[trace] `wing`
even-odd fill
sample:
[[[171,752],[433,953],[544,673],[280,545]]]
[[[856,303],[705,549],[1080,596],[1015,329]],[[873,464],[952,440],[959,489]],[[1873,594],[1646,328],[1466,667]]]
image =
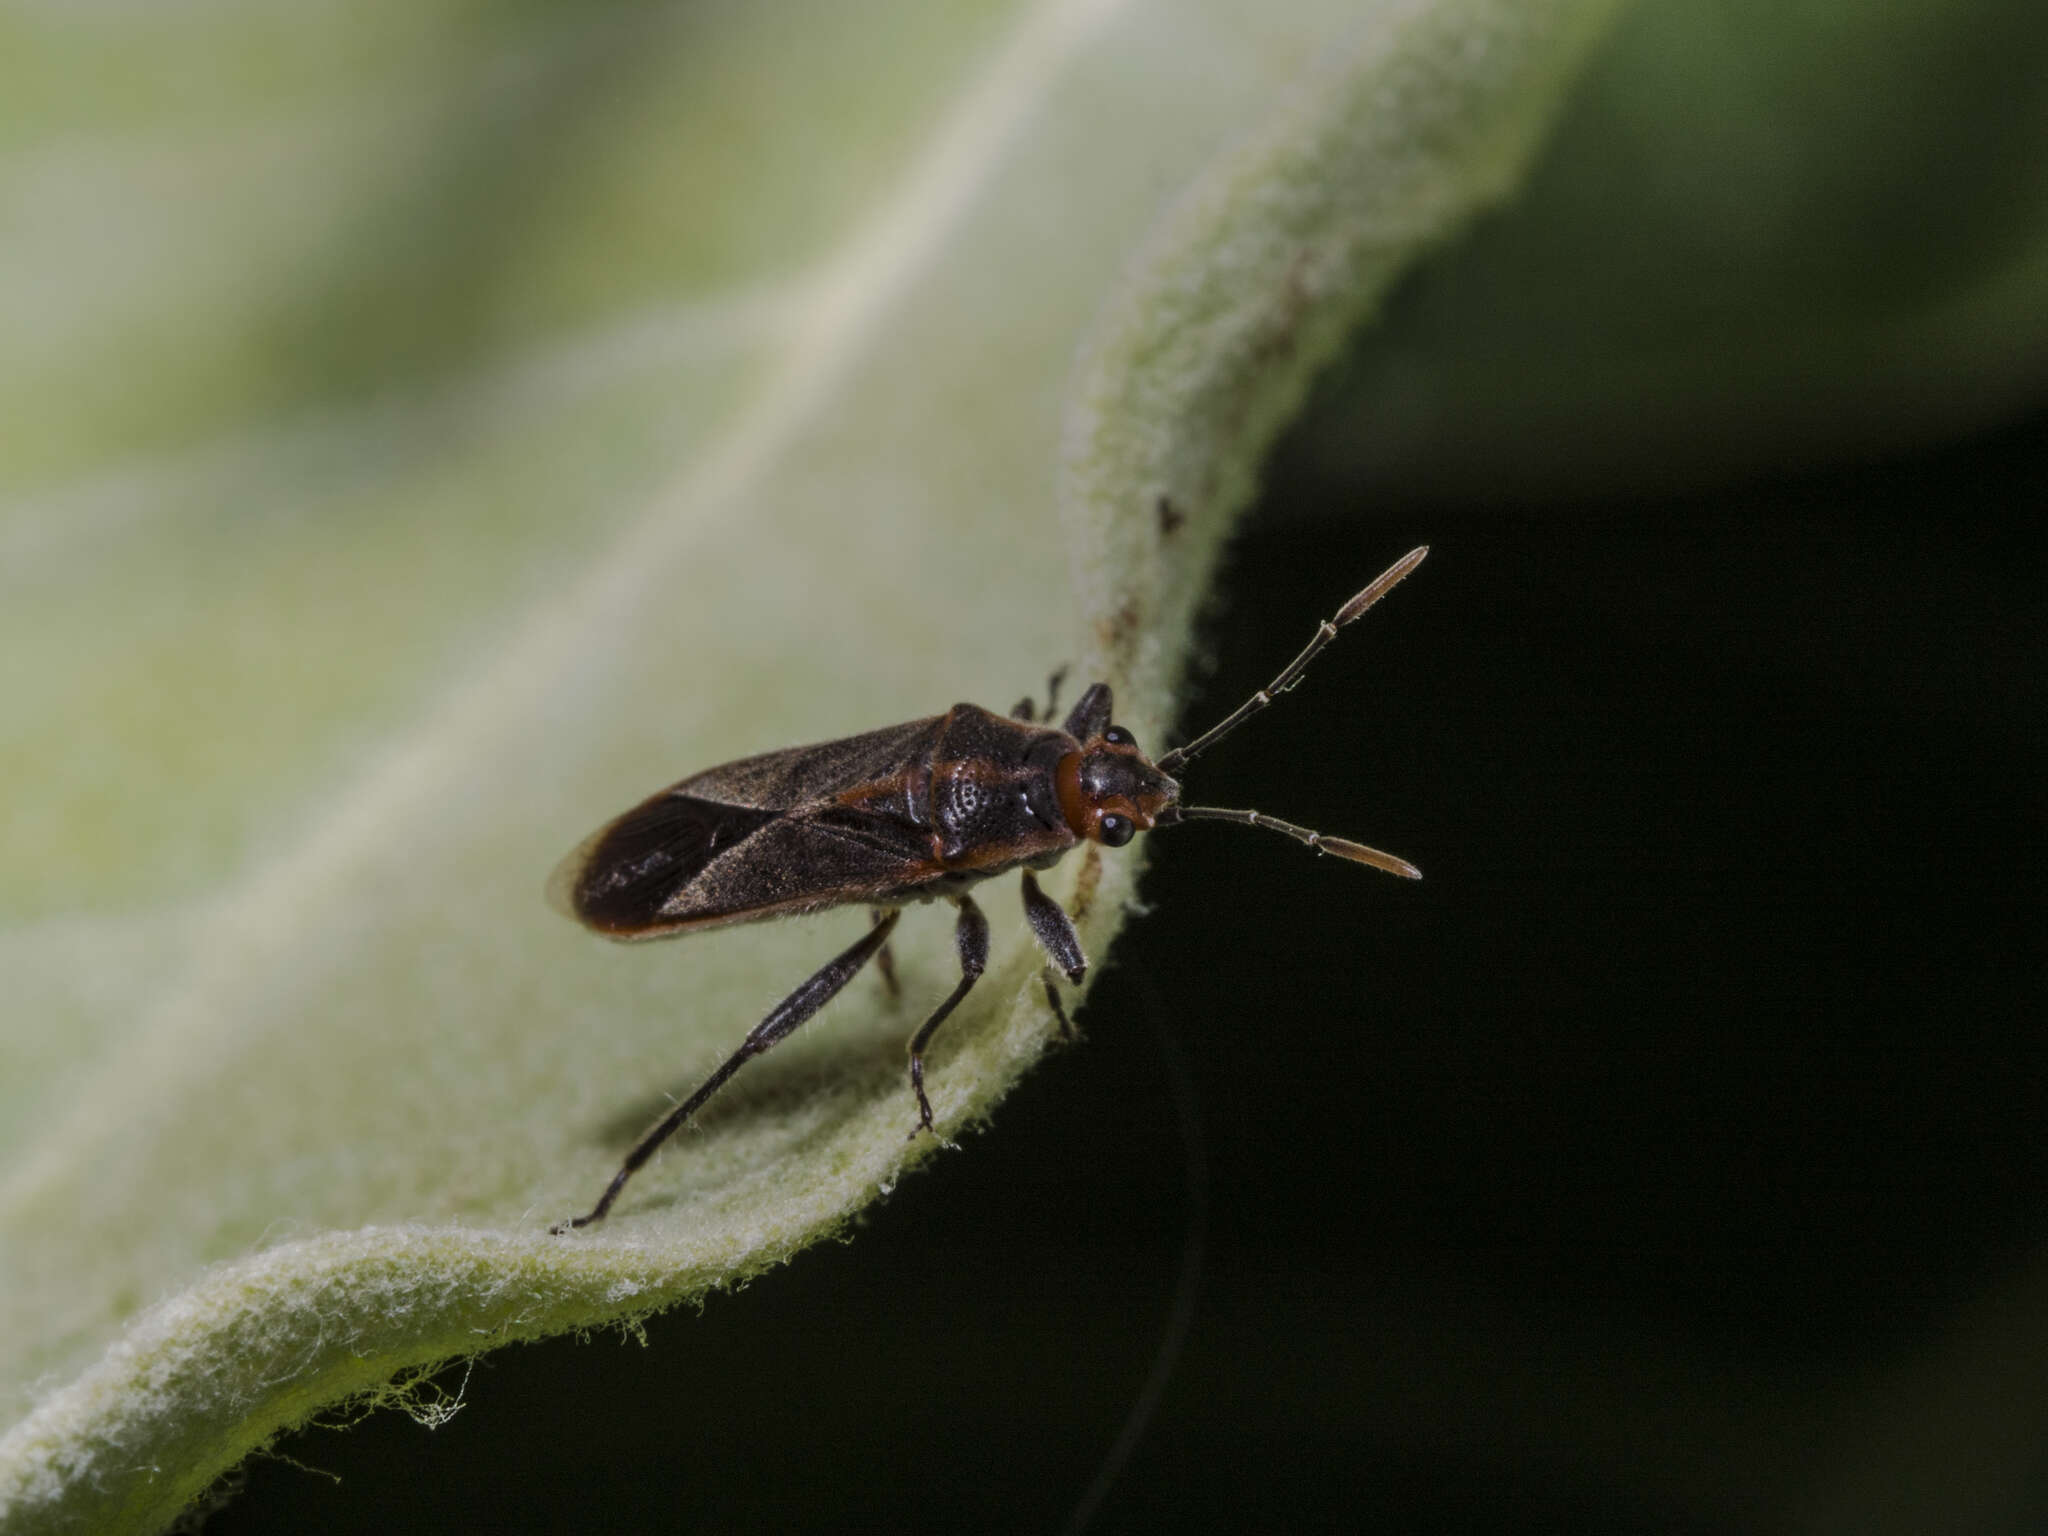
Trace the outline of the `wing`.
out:
[[[712,801],[755,809],[788,811],[831,802],[863,785],[884,784],[899,778],[907,764],[928,759],[943,732],[946,716],[934,716],[841,739],[744,758],[705,771],[675,784],[673,791]]]
[[[942,720],[935,718],[847,739],[744,759],[698,774],[646,800],[598,830],[561,861],[548,884],[549,900],[563,913],[611,937],[634,940],[899,894],[937,873],[929,830],[912,816],[907,794],[890,794],[925,739],[935,738]]]

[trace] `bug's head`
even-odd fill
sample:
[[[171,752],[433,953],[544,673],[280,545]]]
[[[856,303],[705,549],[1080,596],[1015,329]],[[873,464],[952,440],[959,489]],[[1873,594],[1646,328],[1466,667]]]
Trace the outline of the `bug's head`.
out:
[[[1058,770],[1061,807],[1074,833],[1114,847],[1128,843],[1135,832],[1200,820],[1225,821],[1279,832],[1317,851],[1415,880],[1421,872],[1402,858],[1344,839],[1334,838],[1255,811],[1183,804],[1177,778],[1187,763],[1220,742],[1296,686],[1311,662],[1344,628],[1357,620],[1420,564],[1429,551],[1425,545],[1410,552],[1341,606],[1333,618],[1322,622],[1306,647],[1268,684],[1215,726],[1153,762],[1141,753],[1129,733],[1110,723],[1111,699],[1108,686],[1098,682],[1085,693],[1065,722],[1065,733],[1080,746],[1062,759]]]
[[[1179,796],[1179,785],[1149,760],[1126,729],[1107,722],[1107,689],[1097,685],[1103,696],[1103,722],[1099,730],[1082,741],[1080,751],[1068,753],[1058,767],[1059,802],[1068,825],[1078,835],[1114,848],[1127,844],[1137,832],[1152,829]]]

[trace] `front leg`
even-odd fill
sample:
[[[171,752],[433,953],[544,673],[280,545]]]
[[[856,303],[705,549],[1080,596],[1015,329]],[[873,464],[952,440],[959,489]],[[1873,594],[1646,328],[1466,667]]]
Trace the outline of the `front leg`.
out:
[[[990,931],[986,918],[971,897],[963,894],[955,898],[960,913],[956,929],[956,944],[963,976],[953,991],[919,1029],[910,1042],[910,1080],[918,1105],[921,1123],[910,1132],[913,1138],[921,1131],[933,1131],[933,1113],[925,1090],[923,1053],[939,1026],[946,1020],[985,970],[990,946]]]
[[[1071,984],[1079,985],[1086,973],[1087,963],[1078,934],[1066,912],[1042,890],[1033,872],[1028,869],[1022,875],[1022,897],[1027,919],[1041,947],[1051,962],[1043,978],[1046,997],[1058,1021],[1063,1039],[1073,1039],[1073,1029],[1053,982],[1052,967],[1057,967]]]
[[[885,942],[876,953],[875,962],[881,979],[892,1003],[900,1001],[901,989],[895,968],[890,944]],[[879,925],[889,917],[889,908],[871,908],[871,925]]]
[[[1042,712],[1037,710],[1032,699],[1028,696],[1020,700],[1011,711],[1011,717],[1028,723],[1049,722],[1057,712],[1057,701],[1060,689],[1068,670],[1063,664],[1049,676],[1047,684],[1047,700]]]

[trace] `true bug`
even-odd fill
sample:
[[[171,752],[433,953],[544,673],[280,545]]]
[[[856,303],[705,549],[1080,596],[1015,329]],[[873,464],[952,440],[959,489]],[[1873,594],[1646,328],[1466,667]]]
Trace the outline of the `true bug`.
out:
[[[1049,726],[1059,679],[1054,675],[1042,714],[1026,698],[1007,719],[967,702],[934,716],[839,740],[741,759],[684,779],[607,823],[564,858],[549,882],[549,899],[566,914],[614,940],[651,939],[861,902],[875,909],[872,928],[780,1002],[695,1092],[640,1138],[590,1212],[555,1228],[583,1227],[604,1217],[633,1173],[749,1060],[780,1042],[818,1011],[866,964],[884,950],[904,904],[944,898],[955,903],[961,980],[909,1040],[909,1075],[919,1114],[912,1136],[934,1125],[924,1085],[923,1051],[986,968],[990,927],[968,888],[1021,866],[1024,915],[1048,959],[1044,990],[1064,1033],[1069,1029],[1051,972],[1079,984],[1088,965],[1071,919],[1034,878],[1084,840],[1121,848],[1138,832],[1204,818],[1281,831],[1313,848],[1412,879],[1421,872],[1400,858],[1250,811],[1182,804],[1175,774],[1297,684],[1314,657],[1424,560],[1427,546],[1411,551],[1345,604],[1273,680],[1208,732],[1152,761],[1112,718],[1111,690],[1099,681],[1086,690],[1057,730]]]

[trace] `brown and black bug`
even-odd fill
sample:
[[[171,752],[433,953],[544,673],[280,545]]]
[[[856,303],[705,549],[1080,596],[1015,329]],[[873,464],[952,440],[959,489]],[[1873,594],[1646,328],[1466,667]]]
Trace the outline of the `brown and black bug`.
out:
[[[1025,699],[1007,719],[967,702],[934,716],[831,742],[771,752],[707,770],[665,789],[599,829],[561,862],[549,884],[550,900],[568,915],[610,938],[642,941],[855,903],[876,909],[872,928],[777,1005],[694,1093],[640,1138],[591,1211],[555,1229],[585,1226],[604,1217],[633,1173],[749,1060],[769,1050],[821,1009],[886,944],[905,904],[943,898],[955,903],[961,980],[909,1040],[909,1075],[919,1114],[912,1136],[934,1124],[924,1085],[924,1050],[986,968],[989,924],[968,890],[980,881],[1021,867],[1024,915],[1049,961],[1044,990],[1064,1032],[1069,1027],[1051,973],[1078,985],[1088,965],[1072,921],[1034,878],[1084,840],[1121,848],[1138,832],[1204,818],[1272,829],[1316,849],[1409,878],[1420,872],[1400,858],[1250,811],[1185,805],[1175,774],[1294,686],[1320,651],[1423,561],[1427,547],[1412,550],[1340,609],[1276,678],[1213,728],[1153,762],[1112,718],[1111,690],[1101,682],[1090,686],[1056,730],[1050,693],[1042,715]]]

